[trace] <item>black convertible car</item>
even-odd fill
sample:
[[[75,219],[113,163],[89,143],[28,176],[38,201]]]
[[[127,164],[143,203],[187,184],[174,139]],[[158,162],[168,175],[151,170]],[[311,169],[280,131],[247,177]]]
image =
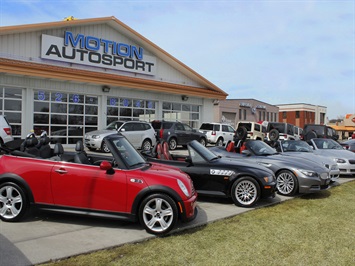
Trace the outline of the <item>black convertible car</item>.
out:
[[[223,197],[231,197],[235,205],[243,207],[251,207],[261,198],[274,197],[276,186],[274,173],[265,167],[252,163],[243,162],[236,160],[221,157],[216,155],[198,142],[195,139],[187,144],[189,156],[180,156],[169,154],[167,142],[157,144],[152,152],[141,152],[149,161],[158,162],[174,166],[189,174],[193,181],[195,188],[200,195]]]

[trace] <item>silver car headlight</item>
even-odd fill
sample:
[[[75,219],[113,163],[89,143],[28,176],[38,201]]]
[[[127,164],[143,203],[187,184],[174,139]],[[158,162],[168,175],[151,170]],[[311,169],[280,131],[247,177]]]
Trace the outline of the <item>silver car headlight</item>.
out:
[[[99,139],[100,137],[100,135],[92,135],[92,138],[95,139]]]
[[[186,197],[190,197],[189,191],[188,190],[182,181],[178,179],[177,182],[180,188],[185,195]]]
[[[335,163],[346,163],[346,160],[344,159],[338,158],[333,159],[337,162]]]
[[[310,177],[318,177],[318,173],[313,171],[301,169],[298,170],[304,175]]]

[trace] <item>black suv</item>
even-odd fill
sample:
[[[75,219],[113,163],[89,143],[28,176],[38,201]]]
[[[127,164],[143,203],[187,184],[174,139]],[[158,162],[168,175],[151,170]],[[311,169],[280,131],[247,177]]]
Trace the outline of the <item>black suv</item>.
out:
[[[307,124],[304,126],[303,133],[303,140],[308,141],[314,138],[328,138],[332,139],[336,141],[340,138],[339,137],[334,129],[330,127],[325,125],[315,124]]]
[[[198,141],[206,147],[206,135],[192,128],[188,125],[180,122],[166,121],[155,120],[155,121],[150,122],[157,133],[157,139],[160,141],[167,141],[169,146],[169,150],[175,150],[178,145],[186,146],[188,142],[194,140]]]

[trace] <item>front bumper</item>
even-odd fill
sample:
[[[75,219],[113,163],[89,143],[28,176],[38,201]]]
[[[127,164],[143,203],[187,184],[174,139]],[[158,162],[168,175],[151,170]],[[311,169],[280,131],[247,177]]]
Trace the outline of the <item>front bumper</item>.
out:
[[[346,163],[342,164],[343,163],[338,163],[338,166],[340,171],[340,175],[355,175],[355,164]]]
[[[331,179],[329,172],[324,172],[319,174],[321,176],[317,177],[311,177],[303,175],[298,174],[299,188],[299,193],[311,193],[320,191],[328,189]]]
[[[85,145],[87,148],[100,149],[101,149],[102,139],[95,139],[85,138],[84,143],[85,141]]]
[[[181,216],[181,220],[184,222],[188,222],[193,220],[196,218],[197,212],[197,194],[195,191],[195,194],[190,198],[184,201],[180,202],[179,203],[179,212]]]

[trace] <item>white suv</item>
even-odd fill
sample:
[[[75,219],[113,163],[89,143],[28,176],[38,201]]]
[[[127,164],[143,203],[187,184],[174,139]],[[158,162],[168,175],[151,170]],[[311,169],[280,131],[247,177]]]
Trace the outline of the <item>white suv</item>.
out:
[[[229,141],[233,141],[233,138],[235,133],[235,129],[231,126],[227,124],[213,123],[202,123],[202,124],[199,129],[200,132],[205,134],[207,138],[207,142],[211,144],[215,144],[217,146],[222,146]]]
[[[92,131],[85,134],[85,146],[90,150],[94,150],[98,149],[104,152],[110,152],[105,142],[102,141],[104,137],[118,132],[126,137],[136,149],[149,150],[156,144],[156,132],[149,123],[140,121],[115,121],[111,123],[103,130]]]
[[[0,146],[6,143],[14,140],[12,136],[12,130],[10,125],[8,121],[5,116],[1,115],[0,116]]]
[[[247,133],[247,139],[260,140],[262,140],[263,141],[266,135],[265,133],[266,129],[260,124],[255,122],[247,121],[242,121],[237,123],[237,130],[242,127],[243,127],[246,129]]]

